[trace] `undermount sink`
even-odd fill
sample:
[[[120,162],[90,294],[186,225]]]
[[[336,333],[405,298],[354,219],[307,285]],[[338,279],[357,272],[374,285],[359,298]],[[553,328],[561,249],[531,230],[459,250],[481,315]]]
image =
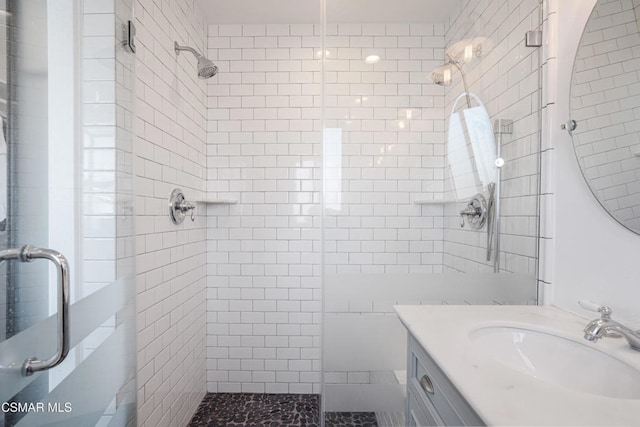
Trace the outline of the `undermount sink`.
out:
[[[476,329],[470,335],[472,346],[470,356],[477,364],[488,359],[498,362],[509,368],[543,381],[576,391],[621,399],[640,399],[640,371],[617,359],[594,348],[592,344],[584,344],[548,333],[521,328],[496,326]]]

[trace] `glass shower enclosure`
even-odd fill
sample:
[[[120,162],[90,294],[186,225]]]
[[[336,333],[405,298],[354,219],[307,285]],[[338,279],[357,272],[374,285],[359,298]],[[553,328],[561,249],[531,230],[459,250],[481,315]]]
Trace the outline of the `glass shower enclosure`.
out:
[[[323,74],[322,392],[323,411],[327,421],[375,418],[379,426],[405,426],[406,334],[392,307],[397,304],[537,304],[537,255],[540,133],[540,48],[525,46],[524,32],[541,28],[541,4],[538,0],[469,2],[465,1],[442,4],[436,14],[429,2],[395,5],[383,2],[360,3],[329,0],[324,1]]]
[[[0,426],[62,425],[66,426],[109,425],[134,425],[136,408],[135,365],[135,342],[132,162],[132,99],[133,57],[122,48],[122,28],[132,15],[130,1],[105,2],[62,0],[1,0],[0,7],[0,116],[3,125],[0,135],[0,337]]]

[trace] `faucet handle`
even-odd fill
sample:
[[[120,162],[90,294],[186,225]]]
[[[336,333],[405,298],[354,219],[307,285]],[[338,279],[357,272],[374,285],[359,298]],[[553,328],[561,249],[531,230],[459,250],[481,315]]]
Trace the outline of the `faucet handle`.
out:
[[[581,307],[589,311],[598,312],[601,314],[601,319],[607,321],[611,320],[611,317],[613,312],[611,308],[607,306],[603,306],[587,300],[581,300],[577,302]],[[614,331],[608,331],[604,333],[604,336],[614,338],[619,338],[623,336],[619,333]]]
[[[610,320],[613,312],[612,309],[606,306],[601,306],[598,310],[601,314],[601,318],[606,320]]]
[[[607,320],[611,319],[611,316],[613,312],[612,309],[607,306],[603,306],[587,300],[581,300],[577,302],[581,307],[589,311],[597,312],[601,313],[601,318]]]

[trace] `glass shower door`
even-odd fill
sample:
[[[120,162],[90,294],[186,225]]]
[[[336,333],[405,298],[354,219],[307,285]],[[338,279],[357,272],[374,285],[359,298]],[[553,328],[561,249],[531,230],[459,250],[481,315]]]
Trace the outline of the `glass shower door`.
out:
[[[134,299],[131,200],[131,174],[123,165],[131,164],[129,134],[116,120],[116,64],[130,61],[119,50],[119,18],[112,3],[110,11],[92,2],[32,0],[0,0],[0,119],[3,125],[0,134],[0,426],[62,425],[66,426],[127,425],[135,420],[135,392]]]
[[[531,28],[542,25],[540,1],[520,0],[517,8],[505,8],[500,0],[481,2],[417,2],[399,8],[394,2],[374,2],[376,7],[362,7],[363,2],[325,1],[323,81],[322,344],[322,401],[326,424],[363,424],[394,427],[406,426],[407,333],[394,311],[394,305],[536,304],[537,298],[537,267],[540,110],[540,50],[526,46],[517,22]]]

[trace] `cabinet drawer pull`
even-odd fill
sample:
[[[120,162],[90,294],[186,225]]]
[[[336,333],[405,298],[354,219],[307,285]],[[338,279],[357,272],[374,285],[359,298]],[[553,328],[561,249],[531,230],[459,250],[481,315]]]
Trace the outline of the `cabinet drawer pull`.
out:
[[[420,380],[420,385],[423,390],[427,393],[432,394],[434,394],[434,389],[433,384],[430,378],[429,378],[425,373]]]

